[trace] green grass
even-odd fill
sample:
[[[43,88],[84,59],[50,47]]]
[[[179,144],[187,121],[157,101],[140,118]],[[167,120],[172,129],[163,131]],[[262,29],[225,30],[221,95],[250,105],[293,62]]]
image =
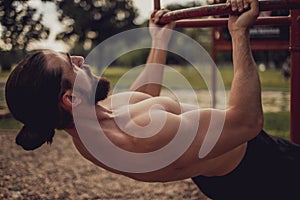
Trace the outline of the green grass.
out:
[[[0,72],[0,78],[7,78],[10,72],[4,71],[6,72]]]
[[[272,112],[264,113],[264,130],[266,130],[269,134],[274,135],[288,139],[289,139],[290,135],[290,112],[286,111],[282,112]]]
[[[261,72],[260,73],[260,78],[263,91],[264,90],[268,90],[285,91],[290,91],[290,81],[285,80],[282,75],[280,70],[267,70],[269,71]]]
[[[282,75],[280,70],[268,70],[263,72],[260,72],[260,76],[262,88],[262,90],[283,91],[290,91],[290,82],[285,80]],[[175,67],[174,69],[183,75],[187,79],[194,89],[206,89],[207,87],[203,79],[195,69],[191,67],[181,68],[183,67]],[[103,75],[109,79],[114,86],[122,75],[130,69],[126,68],[112,67],[107,69]],[[223,67],[219,69],[225,88],[228,90],[230,90],[233,77],[233,67]],[[172,73],[167,75],[172,76]],[[172,77],[169,78],[172,79]],[[210,78],[207,79],[210,80]]]
[[[11,130],[20,129],[22,126],[22,124],[14,119],[12,118],[3,118],[1,119],[0,120],[0,130]]]
[[[4,90],[1,90],[0,88],[0,109],[4,109],[6,106],[5,101]]]

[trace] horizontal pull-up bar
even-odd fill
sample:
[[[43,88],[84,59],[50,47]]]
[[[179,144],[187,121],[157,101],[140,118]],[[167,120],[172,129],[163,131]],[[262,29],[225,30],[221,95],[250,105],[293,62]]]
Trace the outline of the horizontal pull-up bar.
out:
[[[233,14],[231,8],[224,3],[222,4],[216,4],[212,5],[195,7],[184,9],[177,10],[169,12],[163,15],[159,22],[161,24],[165,24],[170,22],[173,21],[184,19],[199,18],[199,17],[208,16],[220,15]],[[300,1],[298,0],[269,0],[265,1],[259,1],[259,7],[260,11],[276,10],[281,9],[296,9],[300,8]]]
[[[176,27],[185,28],[205,27],[212,27],[227,26],[228,22],[228,18],[211,18],[207,19],[196,19],[184,20],[180,20],[176,21]],[[268,26],[275,25],[280,25],[278,26],[285,25],[290,25],[290,16],[278,16],[274,17],[264,17],[258,18],[254,25],[270,25]]]

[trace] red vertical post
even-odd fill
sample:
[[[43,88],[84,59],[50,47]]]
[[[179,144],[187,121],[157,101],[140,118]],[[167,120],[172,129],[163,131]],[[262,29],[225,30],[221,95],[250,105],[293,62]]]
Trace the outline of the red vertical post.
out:
[[[160,10],[161,9],[160,0],[154,0],[154,9],[156,10]]]
[[[291,98],[290,117],[291,115],[290,124],[290,132],[291,140],[296,143],[300,145],[300,123],[299,125],[300,119],[300,9],[296,10],[291,10],[290,42],[291,62]]]
[[[212,108],[216,108],[217,101],[216,94],[216,87],[217,85],[216,72],[217,74],[216,69],[217,65],[213,66],[211,66],[211,88],[212,104]],[[211,29],[211,57],[215,64],[217,64],[216,50],[215,45],[216,44],[215,40],[216,40],[215,36],[215,32],[216,28],[214,27],[212,28]]]

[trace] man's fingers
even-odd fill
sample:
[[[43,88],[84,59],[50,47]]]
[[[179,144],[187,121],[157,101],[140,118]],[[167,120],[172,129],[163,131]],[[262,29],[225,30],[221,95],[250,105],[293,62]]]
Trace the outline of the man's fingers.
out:
[[[226,3],[227,6],[230,6],[231,4],[231,8],[233,12],[239,11],[237,12],[242,12],[246,9],[249,9],[251,1],[247,0],[227,0]]]
[[[234,13],[237,9],[237,1],[235,0],[229,0],[231,7],[231,8]]]
[[[150,18],[154,18],[155,14],[156,14],[157,10],[154,10],[151,14]]]
[[[160,18],[161,17],[166,13],[169,12],[168,10],[164,9],[157,11],[155,15]]]
[[[258,17],[259,13],[259,5],[258,1],[248,0],[249,2],[249,8],[251,5],[251,15],[254,15],[252,16]]]
[[[159,10],[155,12],[153,12],[153,14],[154,16],[151,15],[151,19],[152,18],[154,23],[158,23],[160,19],[165,13],[169,12],[169,10],[162,8],[164,9]]]
[[[244,9],[248,9],[250,6],[250,2],[247,0],[244,2]]]
[[[237,8],[239,12],[242,12],[244,9],[244,1],[242,0],[237,0]]]
[[[226,0],[226,5],[229,6],[231,5],[231,0]]]

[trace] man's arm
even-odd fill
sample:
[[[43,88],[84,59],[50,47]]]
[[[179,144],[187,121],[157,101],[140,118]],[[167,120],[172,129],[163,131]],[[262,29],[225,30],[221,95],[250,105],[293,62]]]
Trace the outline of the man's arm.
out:
[[[241,116],[248,116],[253,119],[260,119],[263,115],[262,107],[261,102],[261,89],[259,77],[256,64],[253,58],[251,50],[249,35],[249,28],[255,21],[259,13],[258,2],[254,0],[244,0],[244,7],[246,8],[249,6],[247,2],[251,2],[251,10],[245,13],[240,16],[230,16],[229,20],[228,25],[229,30],[232,37],[233,59],[234,71],[234,78],[232,84],[230,101],[229,102],[230,109],[237,110],[238,113],[242,107],[242,111]],[[232,1],[232,9],[235,10],[236,9],[243,10],[243,4],[239,6],[237,5],[236,1]]]
[[[180,114],[170,111],[167,107],[167,103],[164,110],[159,110],[156,112],[144,113],[143,117],[139,117],[140,122],[151,122],[151,119],[165,119],[165,123],[159,133],[152,137],[143,139],[134,139],[131,151],[144,151],[148,146],[150,151],[156,148],[157,144],[167,144],[177,135],[179,124],[182,128],[181,131],[183,131],[187,138],[196,132],[196,137],[188,149],[177,163],[179,167],[192,166],[199,161],[199,154],[200,150],[205,152],[201,156],[200,161],[212,159],[224,154],[240,146],[255,137],[261,131],[263,123],[263,115],[261,101],[261,88],[256,65],[251,52],[249,37],[249,27],[256,21],[258,14],[258,0],[241,0],[246,5],[251,2],[251,10],[244,13],[239,16],[231,16],[228,24],[230,32],[232,36],[233,53],[234,75],[231,91],[229,106],[227,110],[214,110],[216,109],[197,110],[187,109],[185,113]],[[238,0],[229,0],[233,5],[233,9]],[[207,148],[210,144],[213,148]],[[178,144],[184,144],[179,141]],[[145,124],[140,125],[145,127]]]
[[[225,153],[250,140],[258,134],[262,128],[263,124],[263,114],[261,100],[261,90],[259,77],[256,64],[252,56],[249,35],[249,28],[256,20],[259,13],[257,0],[228,0],[228,5],[231,5],[232,9],[242,11],[250,6],[251,9],[238,16],[230,15],[228,26],[232,38],[233,54],[234,76],[231,89],[228,109],[224,111],[209,109],[200,111],[200,120],[196,143],[192,148],[195,152],[199,151],[199,147],[204,148],[203,144],[209,142],[214,145],[214,147],[205,158],[213,158]],[[196,122],[191,121],[197,115],[196,111],[191,111],[183,114],[182,117],[191,125]],[[219,125],[224,119],[225,121],[219,137],[215,134],[219,129]]]
[[[159,96],[160,94],[162,81],[163,79],[164,66],[166,62],[167,53],[167,49],[168,45],[175,23],[173,22],[162,27],[159,27],[155,24],[158,20],[166,11],[161,10],[157,12],[153,12],[150,20],[149,29],[152,39],[152,47],[148,56],[148,58],[144,69],[132,85],[130,89],[141,92],[146,93],[152,96]]]

